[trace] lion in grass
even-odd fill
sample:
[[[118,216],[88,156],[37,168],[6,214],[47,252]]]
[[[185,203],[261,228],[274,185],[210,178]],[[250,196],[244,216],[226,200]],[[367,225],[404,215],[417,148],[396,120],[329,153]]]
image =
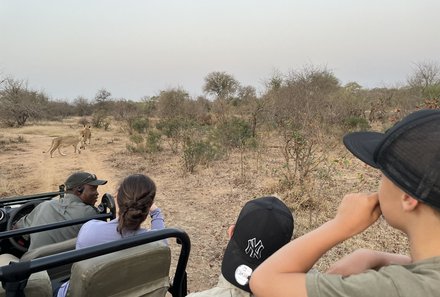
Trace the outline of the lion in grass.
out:
[[[90,144],[91,138],[91,128],[90,124],[89,126],[84,125],[84,127],[80,132],[80,137],[81,135],[84,139],[84,141],[86,144],[88,139],[88,144]]]
[[[83,136],[77,137],[79,136],[63,136],[61,137],[57,137],[52,140],[51,146],[48,151],[50,154],[51,158],[53,158],[53,152],[57,149],[60,155],[64,156],[67,155],[61,152],[60,148],[70,146],[70,145],[74,147],[74,153],[78,152],[78,154],[81,154],[80,149],[85,149],[85,143],[84,138]],[[44,150],[43,153],[47,153]],[[78,145],[80,145],[79,150]]]

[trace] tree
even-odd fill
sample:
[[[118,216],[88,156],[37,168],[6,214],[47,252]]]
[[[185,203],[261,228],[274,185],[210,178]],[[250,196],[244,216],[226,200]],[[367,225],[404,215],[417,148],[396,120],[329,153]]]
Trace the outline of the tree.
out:
[[[238,81],[231,75],[224,72],[213,72],[208,74],[205,78],[205,83],[203,87],[203,91],[208,94],[216,96],[217,99],[224,99],[226,100],[231,98],[235,93],[238,89],[240,85]]]
[[[229,105],[236,94],[236,93],[240,86],[239,82],[231,75],[224,72],[213,72],[208,74],[205,78],[205,83],[203,87],[203,90],[206,94],[215,96],[215,100],[213,106],[213,112],[217,114],[218,119],[222,122],[226,121],[229,109]]]
[[[3,87],[0,91],[0,119],[5,125],[10,126],[16,125],[20,127],[24,125],[30,118],[41,119],[43,114],[44,107],[47,106],[48,98],[41,92],[29,90],[25,82],[7,77],[3,82]]]
[[[162,91],[161,91],[157,101],[158,113],[163,118],[173,118],[185,115],[185,102],[189,100],[189,96],[188,92],[180,88],[174,88]]]
[[[111,94],[111,93],[104,88],[103,88],[99,90],[98,91],[95,96],[95,100],[100,103],[100,102],[104,102],[108,100],[110,98]]]
[[[280,71],[276,70],[275,70],[271,77],[265,82],[265,85],[268,91],[275,91],[281,88],[284,82],[284,80],[283,76]]]
[[[74,102],[73,102],[78,115],[80,116],[84,116],[91,115],[92,111],[91,110],[91,106],[87,99],[83,97],[80,96],[75,99]]]
[[[440,99],[440,64],[433,62],[420,62],[415,64],[414,72],[408,79],[408,84],[412,87],[420,90],[423,99]]]

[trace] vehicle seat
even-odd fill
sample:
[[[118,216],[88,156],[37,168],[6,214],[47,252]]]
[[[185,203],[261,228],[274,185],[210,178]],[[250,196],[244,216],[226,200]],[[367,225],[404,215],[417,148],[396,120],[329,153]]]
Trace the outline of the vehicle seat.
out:
[[[41,271],[30,275],[26,287],[24,290],[25,296],[30,297],[52,297],[52,290],[51,281],[47,272],[45,271]],[[20,260],[18,258],[10,254],[0,254],[0,266],[9,265],[10,261],[17,262]],[[2,286],[0,286],[0,297],[6,296],[6,293]]]
[[[140,296],[161,297],[165,296],[170,286],[170,281],[169,276],[171,261],[171,253],[170,248],[160,241],[146,244],[78,262],[73,264],[72,268],[69,288],[67,292],[67,296],[83,297],[88,296]]]
[[[76,237],[68,240],[60,242],[39,247],[35,249],[27,251],[20,259],[20,261],[26,261],[46,256],[56,254],[67,251],[74,250],[76,243]],[[68,279],[70,275],[70,272],[72,264],[67,264],[55,268],[49,269],[48,272],[49,276],[52,281],[64,281]]]

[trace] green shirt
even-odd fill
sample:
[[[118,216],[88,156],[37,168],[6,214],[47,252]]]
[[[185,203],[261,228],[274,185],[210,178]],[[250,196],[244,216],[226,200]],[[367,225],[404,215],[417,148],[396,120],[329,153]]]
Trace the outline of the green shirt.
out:
[[[37,205],[30,213],[19,220],[16,224],[18,228],[38,226],[58,222],[89,217],[97,214],[96,208],[93,207],[82,202],[80,198],[72,194],[65,194],[64,198],[49,200],[51,201],[45,201]],[[76,225],[40,232],[30,234],[31,241],[29,250],[37,248],[46,245],[59,242],[73,238],[77,236],[82,224],[78,224]]]
[[[440,296],[440,257],[435,257],[407,265],[391,265],[383,267],[377,271],[375,270],[369,270],[363,273],[346,277],[335,275],[316,273],[307,274],[306,279],[306,284],[308,297],[382,297],[436,297]]]

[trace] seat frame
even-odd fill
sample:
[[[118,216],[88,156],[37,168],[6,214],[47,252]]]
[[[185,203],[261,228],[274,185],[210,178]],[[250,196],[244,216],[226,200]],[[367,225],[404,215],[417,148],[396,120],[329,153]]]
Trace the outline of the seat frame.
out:
[[[172,282],[168,290],[173,297],[179,297],[186,296],[187,288],[187,281],[186,266],[188,261],[191,245],[189,237],[183,230],[176,228],[164,228],[166,229],[157,230],[131,237],[98,245],[76,250],[64,252],[57,254],[34,259],[17,263],[11,263],[6,266],[0,267],[0,280],[8,296],[24,296],[24,290],[28,278],[33,273],[80,261],[133,247],[144,244],[169,238],[176,238],[181,247],[179,257]]]

